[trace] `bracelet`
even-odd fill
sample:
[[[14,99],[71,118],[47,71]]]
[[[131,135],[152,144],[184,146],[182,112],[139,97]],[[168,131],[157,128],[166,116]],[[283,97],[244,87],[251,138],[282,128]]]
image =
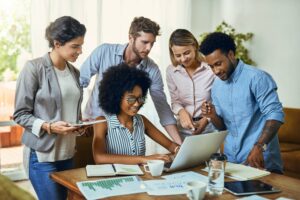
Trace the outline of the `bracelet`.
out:
[[[180,146],[179,145],[175,147],[174,151],[175,155],[179,150]]]
[[[51,126],[52,122],[49,122],[48,125],[47,130],[47,132],[50,136],[52,134],[51,131]]]

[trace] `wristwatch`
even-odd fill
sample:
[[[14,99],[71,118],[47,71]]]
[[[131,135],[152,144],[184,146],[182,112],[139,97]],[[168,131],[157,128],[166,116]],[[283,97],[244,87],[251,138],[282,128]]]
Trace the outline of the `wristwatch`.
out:
[[[267,144],[265,143],[260,143],[256,142],[254,145],[258,146],[262,151],[263,152],[265,152],[267,148]]]

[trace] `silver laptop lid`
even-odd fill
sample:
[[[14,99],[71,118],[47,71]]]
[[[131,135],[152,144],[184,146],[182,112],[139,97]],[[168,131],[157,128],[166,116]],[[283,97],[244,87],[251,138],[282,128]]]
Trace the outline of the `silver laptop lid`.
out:
[[[227,131],[219,131],[221,132],[216,132],[186,137],[180,149],[172,163],[169,169],[164,170],[169,172],[184,169],[192,167],[199,165],[210,158],[210,155],[218,151],[227,134]]]

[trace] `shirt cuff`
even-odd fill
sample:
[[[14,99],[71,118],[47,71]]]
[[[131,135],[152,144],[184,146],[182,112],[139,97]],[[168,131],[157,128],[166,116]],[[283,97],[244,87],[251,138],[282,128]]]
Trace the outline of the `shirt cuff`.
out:
[[[282,122],[284,122],[284,116],[283,112],[278,112],[274,113],[271,113],[267,115],[266,119],[269,120],[276,120]]]
[[[32,129],[32,133],[38,137],[40,137],[43,133],[43,131],[41,129],[42,125],[45,121],[40,119],[36,119],[33,123]]]
[[[86,81],[82,78],[80,78],[80,86],[84,88],[85,88],[89,85],[89,81]]]
[[[178,115],[180,110],[183,108],[181,105],[174,105],[173,108],[173,113],[176,115]]]

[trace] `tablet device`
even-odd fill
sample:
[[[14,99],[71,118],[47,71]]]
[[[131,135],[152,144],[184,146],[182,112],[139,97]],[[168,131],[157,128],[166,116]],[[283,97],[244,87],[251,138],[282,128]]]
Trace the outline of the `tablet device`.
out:
[[[90,121],[80,121],[77,123],[70,123],[70,126],[77,126],[81,127],[82,126],[86,126],[93,125],[99,123],[106,122],[105,118],[104,120],[100,120]]]
[[[259,180],[248,180],[244,181],[239,181],[225,182],[224,187],[225,185],[225,190],[226,190],[233,194],[237,196],[247,195],[260,194],[271,193],[282,192],[278,189],[273,187],[273,186],[263,182]]]

